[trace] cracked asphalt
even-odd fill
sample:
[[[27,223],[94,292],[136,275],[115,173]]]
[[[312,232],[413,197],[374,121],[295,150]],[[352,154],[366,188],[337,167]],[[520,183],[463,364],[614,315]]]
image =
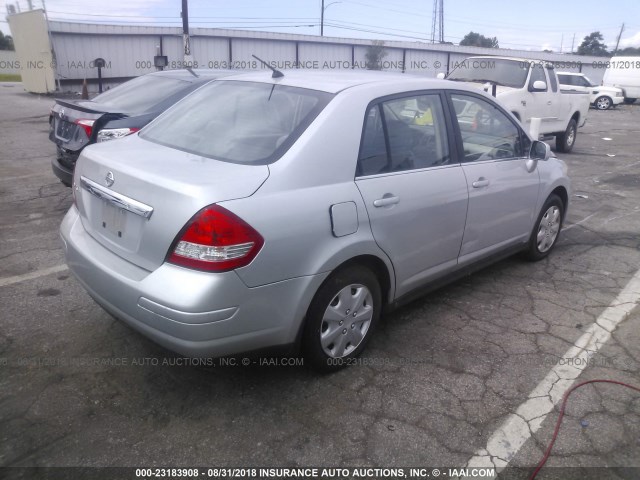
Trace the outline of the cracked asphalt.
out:
[[[579,133],[574,153],[561,156],[569,165],[573,188],[568,218],[555,252],[543,262],[528,263],[515,256],[447,286],[385,317],[361,363],[331,375],[321,375],[301,366],[190,366],[112,318],[93,302],[67,270],[51,268],[65,264],[58,236],[59,223],[72,202],[70,190],[57,181],[49,165],[54,149],[47,137],[51,98],[25,94],[19,84],[0,84],[0,420],[0,466],[328,466],[332,467],[385,466],[461,467],[485,448],[489,439],[556,365],[573,360],[562,357],[612,303],[640,268],[640,138],[638,134],[640,104],[603,112],[591,110],[587,124]],[[616,385],[597,384],[584,386],[572,395],[554,451],[538,478],[640,478],[640,394]],[[612,379],[640,386],[640,309],[632,310],[593,356],[577,380]],[[536,419],[536,429],[507,462],[514,467],[535,467],[550,440],[558,413],[558,404],[550,414]],[[525,471],[507,470],[504,478],[526,478]]]

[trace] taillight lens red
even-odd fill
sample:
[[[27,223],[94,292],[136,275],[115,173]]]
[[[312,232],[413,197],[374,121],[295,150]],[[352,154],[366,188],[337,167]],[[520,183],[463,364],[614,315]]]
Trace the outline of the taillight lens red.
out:
[[[80,119],[79,119],[73,122],[83,128],[87,136],[87,138],[91,138],[93,126],[95,122],[94,120]]]
[[[225,272],[248,265],[256,256],[264,244],[262,236],[253,228],[233,213],[217,205],[212,205],[203,209],[193,217],[176,239],[168,256],[168,262],[190,268],[215,272]]]

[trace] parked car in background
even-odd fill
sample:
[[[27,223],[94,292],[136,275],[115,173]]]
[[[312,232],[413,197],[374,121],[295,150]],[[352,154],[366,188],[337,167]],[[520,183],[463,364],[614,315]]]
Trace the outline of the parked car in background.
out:
[[[307,361],[321,370],[333,370],[345,365],[362,352],[384,310],[406,302],[425,289],[466,274],[486,263],[524,250],[532,261],[546,257],[557,242],[570,197],[566,165],[551,155],[548,145],[530,138],[513,116],[490,96],[464,84],[384,72],[329,72],[300,70],[275,78],[263,71],[213,81],[181,101],[140,132],[115,142],[92,146],[82,151],[74,176],[74,203],[60,226],[67,263],[80,282],[107,311],[165,347],[190,356],[222,356],[301,342]]]
[[[67,186],[71,186],[73,171],[80,152],[88,145],[123,137],[139,130],[169,107],[197,88],[214,79],[233,73],[229,71],[211,70],[173,70],[148,74],[126,82],[97,96],[91,100],[74,100],[58,99],[50,112],[49,121],[49,139],[56,144],[56,155],[52,160],[53,173]]]
[[[621,57],[613,57],[606,63],[607,67],[604,74],[603,81],[603,86],[617,87],[622,89],[625,97],[625,103],[632,104],[640,97],[640,57]]]
[[[597,110],[606,110],[616,105],[623,103],[624,99],[624,95],[622,89],[615,87],[611,87],[599,86],[590,81],[586,75],[580,73],[566,72],[558,72],[557,74],[561,87],[563,91],[588,93],[590,96],[590,102]]]
[[[589,96],[579,92],[564,92],[560,90],[553,64],[537,60],[502,57],[469,57],[455,66],[454,70],[445,78],[449,80],[468,83],[491,93],[495,88],[495,96],[528,128],[533,117],[541,118],[539,133],[544,137],[556,137],[556,150],[569,153],[574,147],[578,128],[583,126],[586,121],[589,108]]]

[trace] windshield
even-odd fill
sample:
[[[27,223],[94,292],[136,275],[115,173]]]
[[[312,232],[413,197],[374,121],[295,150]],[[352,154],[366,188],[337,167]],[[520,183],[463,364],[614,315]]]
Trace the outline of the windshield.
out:
[[[143,130],[141,137],[160,144],[198,155],[236,163],[266,164],[275,161],[291,146],[333,96],[324,92],[272,84],[248,82],[216,81],[201,88],[177,104]]]
[[[145,75],[131,80],[124,83],[95,97],[92,101],[106,107],[113,112],[133,114],[139,114],[151,111],[158,104],[182,90],[188,89],[192,84],[183,80],[155,75]]]
[[[529,63],[515,60],[499,59],[467,59],[461,63],[446,77],[450,80],[472,82],[491,82],[501,85],[516,88],[523,88],[528,74],[529,67]]]

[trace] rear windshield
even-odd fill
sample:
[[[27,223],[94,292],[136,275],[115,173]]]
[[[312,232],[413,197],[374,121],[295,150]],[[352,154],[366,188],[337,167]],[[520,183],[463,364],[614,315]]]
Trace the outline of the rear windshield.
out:
[[[143,130],[141,137],[159,144],[202,156],[235,163],[266,164],[275,161],[292,145],[329,101],[333,95],[313,90],[263,83],[228,81],[215,81],[201,88],[177,104]]]
[[[182,90],[187,90],[192,84],[186,81],[178,79],[154,75],[146,75],[128,81],[110,90],[95,97],[92,101],[106,107],[111,111],[120,113],[139,114],[151,111],[158,104]]]
[[[452,80],[470,82],[479,82],[481,83],[490,82],[509,87],[516,88],[523,88],[527,77],[530,64],[526,61],[511,60],[505,59],[467,59],[460,63],[458,67],[450,73],[447,79]]]

